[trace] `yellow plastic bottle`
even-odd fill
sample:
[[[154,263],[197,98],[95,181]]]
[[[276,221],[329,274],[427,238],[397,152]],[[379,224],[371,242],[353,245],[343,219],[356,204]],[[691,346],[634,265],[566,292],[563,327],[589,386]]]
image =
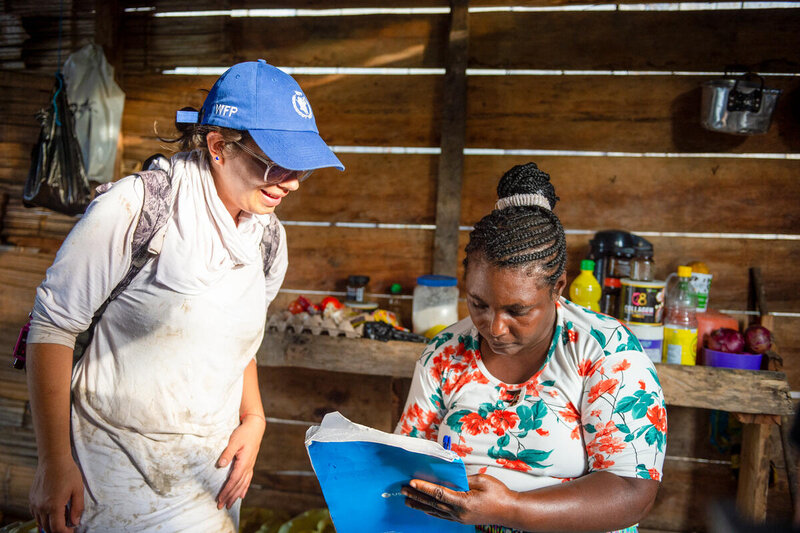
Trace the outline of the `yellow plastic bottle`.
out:
[[[581,272],[573,281],[570,285],[569,292],[569,298],[572,302],[596,312],[600,312],[600,308],[599,304],[601,297],[602,289],[598,281],[593,275],[594,261],[590,260],[582,260],[580,268]]]

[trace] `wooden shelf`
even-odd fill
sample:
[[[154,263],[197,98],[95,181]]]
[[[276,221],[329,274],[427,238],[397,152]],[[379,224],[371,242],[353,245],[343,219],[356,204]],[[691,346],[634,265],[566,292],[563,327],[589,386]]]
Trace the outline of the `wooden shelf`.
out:
[[[700,366],[686,366],[657,364],[656,368],[668,405],[721,410],[739,413],[783,416],[792,415],[793,409],[789,386],[783,372],[737,370]],[[384,342],[367,339],[270,332],[266,334],[257,356],[258,364],[262,366],[297,367],[340,372],[408,378],[412,376],[415,364],[425,346],[420,343],[392,341]]]

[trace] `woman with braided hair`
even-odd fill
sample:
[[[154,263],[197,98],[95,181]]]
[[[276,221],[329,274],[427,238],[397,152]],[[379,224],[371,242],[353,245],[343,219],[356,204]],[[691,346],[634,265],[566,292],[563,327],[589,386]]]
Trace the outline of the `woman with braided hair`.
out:
[[[561,296],[566,284],[566,241],[563,227],[552,210],[558,200],[548,175],[532,163],[511,168],[499,181],[497,208],[476,224],[466,248],[465,279],[469,316],[440,333],[429,343],[417,364],[407,403],[395,432],[441,442],[450,439],[452,450],[464,459],[469,477],[469,492],[458,492],[418,479],[403,488],[407,505],[438,517],[478,526],[477,531],[632,531],[653,505],[661,475],[666,443],[666,415],[663,395],[654,368],[634,335],[616,320],[574,304]]]

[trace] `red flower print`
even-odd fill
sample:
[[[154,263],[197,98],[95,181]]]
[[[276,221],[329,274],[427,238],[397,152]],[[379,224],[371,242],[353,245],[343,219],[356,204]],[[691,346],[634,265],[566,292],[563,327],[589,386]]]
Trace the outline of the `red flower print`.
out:
[[[598,470],[602,469],[606,469],[615,464],[613,461],[605,461],[601,454],[595,454],[593,458],[595,462],[592,464],[592,468]]]
[[[461,457],[465,457],[473,451],[473,448],[469,447],[465,445],[457,444],[451,444],[451,450]]]
[[[463,342],[459,342],[457,346],[454,350],[454,353],[461,355],[465,353],[465,345]]]
[[[621,372],[627,370],[631,366],[627,359],[623,359],[623,361],[617,364],[612,367],[612,372],[614,373]]]
[[[574,330],[568,330],[567,333],[569,343],[573,343],[577,342],[578,338],[578,333]]]
[[[601,411],[599,410],[593,410],[590,412],[590,416],[595,417],[600,417],[601,413]]]
[[[421,418],[423,412],[420,406],[416,403],[415,403],[409,407],[402,417],[405,419],[417,419]]]
[[[556,390],[555,390],[548,391],[548,393],[551,397],[555,397],[554,398],[558,396],[558,392]]]
[[[663,433],[666,433],[667,427],[666,410],[658,405],[655,405],[647,411],[647,417],[650,422],[655,426],[657,430]]]
[[[488,433],[490,428],[486,420],[477,413],[471,413],[461,418],[462,428],[472,435],[477,435],[483,433]]]
[[[577,478],[568,477],[566,478],[561,478],[561,483],[565,483],[573,480]]]
[[[443,355],[449,358],[450,357],[456,354],[457,352],[456,348],[452,345],[446,345],[443,349],[441,353]],[[462,352],[463,350],[463,343],[459,345],[459,349],[458,352]]]
[[[526,387],[526,395],[530,395],[534,397],[538,397],[543,390],[543,386],[539,382],[539,374],[537,373],[529,382]]]
[[[502,436],[505,434],[506,430],[514,428],[519,420],[519,418],[514,412],[502,410],[496,410],[491,413],[488,418],[488,423],[493,427],[495,435]]]
[[[541,436],[547,436],[551,433],[547,430],[541,428],[536,430],[536,432]]]
[[[646,390],[646,385],[644,381],[640,380],[639,379],[638,383],[641,390]]]
[[[586,376],[590,377],[597,371],[601,364],[601,361],[599,360],[593,363],[588,359],[583,359],[579,364],[578,368],[578,372],[579,376],[585,377]]]
[[[519,398],[520,390],[513,390],[509,391],[506,385],[501,385],[499,397],[501,401],[508,402],[514,402]]]
[[[626,446],[621,438],[610,436],[612,435],[605,435],[597,439],[597,450],[611,454],[619,453],[624,450]]]
[[[659,471],[654,468],[648,469],[651,479],[655,480],[659,480],[660,479],[660,475]]]
[[[564,410],[558,412],[566,422],[577,422],[580,418],[580,414],[575,407],[571,401],[566,405]]]
[[[408,420],[404,419],[403,420],[401,428],[401,434],[405,435],[409,435],[412,431],[412,427],[409,425]]]
[[[485,474],[488,468],[488,466],[481,467],[478,471],[479,474]]]
[[[497,459],[497,463],[506,468],[519,471],[526,472],[532,468],[531,466],[520,460],[509,460],[500,458],[502,459]]]
[[[573,440],[580,440],[580,426],[576,425],[573,429],[570,434],[570,438]]]
[[[607,379],[601,381],[591,388],[588,400],[591,404],[604,394],[613,394],[616,389],[616,387],[619,383],[617,379]]]

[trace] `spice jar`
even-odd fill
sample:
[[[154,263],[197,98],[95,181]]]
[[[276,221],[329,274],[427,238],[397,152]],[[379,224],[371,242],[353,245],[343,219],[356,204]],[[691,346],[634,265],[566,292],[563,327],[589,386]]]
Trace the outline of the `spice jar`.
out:
[[[370,278],[368,276],[360,275],[350,275],[348,278],[346,290],[346,300],[349,302],[353,302],[360,303],[364,302],[365,292],[366,294],[366,288]]]
[[[428,332],[433,332],[433,328],[441,329],[458,321],[458,294],[457,281],[456,277],[437,275],[425,275],[417,278],[417,283],[413,294],[412,315],[413,333],[424,334]]]

